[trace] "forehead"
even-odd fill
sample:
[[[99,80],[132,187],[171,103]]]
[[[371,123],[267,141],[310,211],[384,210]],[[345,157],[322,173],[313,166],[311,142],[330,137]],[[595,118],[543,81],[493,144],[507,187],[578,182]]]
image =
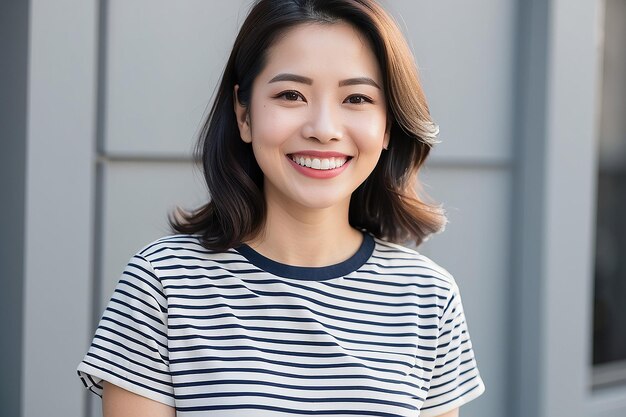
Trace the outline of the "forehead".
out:
[[[260,76],[269,76],[273,73],[282,72],[293,72],[313,78],[331,75],[338,77],[368,76],[380,82],[381,75],[378,60],[367,38],[350,24],[343,22],[335,23],[313,23],[301,24],[289,29],[279,36],[267,52],[266,65]]]

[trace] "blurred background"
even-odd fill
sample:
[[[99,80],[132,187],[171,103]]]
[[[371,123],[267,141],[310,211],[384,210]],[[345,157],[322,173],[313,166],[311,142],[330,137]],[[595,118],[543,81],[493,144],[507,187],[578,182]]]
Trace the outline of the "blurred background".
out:
[[[488,391],[461,409],[462,417],[614,417],[626,415],[626,52],[626,0],[387,0],[382,3],[397,17],[414,51],[434,119],[441,125],[440,140],[420,176],[426,192],[446,207],[450,220],[446,230],[417,249],[447,268],[459,283],[478,364]],[[237,30],[247,12],[250,0],[1,0],[0,5],[0,187],[0,417],[98,417],[101,399],[85,391],[75,371],[89,344],[97,322],[127,260],[147,242],[169,233],[165,217],[176,205],[191,208],[207,200],[207,192],[191,158],[192,148]]]

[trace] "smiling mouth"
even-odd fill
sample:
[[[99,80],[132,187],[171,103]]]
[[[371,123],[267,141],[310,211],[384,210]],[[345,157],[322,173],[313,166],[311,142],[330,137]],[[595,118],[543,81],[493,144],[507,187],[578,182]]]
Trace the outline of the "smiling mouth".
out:
[[[349,160],[353,157],[348,156],[340,157],[321,158],[321,157],[302,155],[294,155],[292,154],[287,156],[300,166],[309,168],[317,170],[330,170],[338,168],[342,166]]]

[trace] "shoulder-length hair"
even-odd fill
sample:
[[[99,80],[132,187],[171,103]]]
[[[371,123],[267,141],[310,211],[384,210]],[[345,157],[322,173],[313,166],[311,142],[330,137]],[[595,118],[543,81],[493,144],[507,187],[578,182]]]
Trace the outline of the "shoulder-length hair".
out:
[[[204,175],[211,198],[208,203],[191,212],[178,209],[170,216],[170,226],[178,233],[199,234],[205,248],[223,251],[256,236],[262,231],[267,213],[263,192],[263,174],[255,159],[251,146],[241,140],[234,109],[234,86],[239,84],[238,99],[244,107],[249,104],[253,82],[264,67],[268,49],[286,30],[305,23],[332,24],[336,22],[345,22],[352,25],[369,40],[382,71],[391,129],[388,150],[383,152],[373,172],[351,195],[349,221],[353,227],[366,230],[379,238],[398,243],[413,240],[417,246],[431,234],[443,230],[447,221],[442,205],[431,205],[422,200],[418,193],[421,188],[417,175],[431,148],[437,141],[438,128],[432,121],[411,51],[393,19],[373,0],[257,0],[239,31],[226,66],[209,115],[201,130],[196,152],[202,163]]]

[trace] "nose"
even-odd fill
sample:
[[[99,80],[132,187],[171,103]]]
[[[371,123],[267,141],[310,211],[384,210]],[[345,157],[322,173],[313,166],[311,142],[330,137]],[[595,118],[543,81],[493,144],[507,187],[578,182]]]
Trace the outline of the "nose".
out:
[[[340,109],[335,109],[330,105],[323,103],[318,104],[310,109],[309,118],[303,128],[303,134],[306,138],[313,139],[323,143],[333,140],[340,140],[343,136],[343,129],[341,121]]]

